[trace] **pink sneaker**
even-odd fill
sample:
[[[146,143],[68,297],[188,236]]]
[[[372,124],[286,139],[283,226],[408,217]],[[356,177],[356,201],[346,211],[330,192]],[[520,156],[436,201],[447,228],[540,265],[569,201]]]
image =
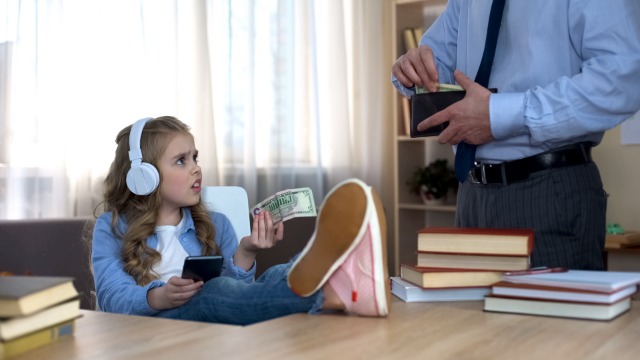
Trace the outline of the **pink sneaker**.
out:
[[[387,315],[390,298],[390,293],[388,271],[386,259],[386,223],[380,202],[375,191],[371,189],[369,198],[373,200],[372,207],[375,203],[375,210],[371,214],[363,238],[339,268],[329,279],[329,284],[343,302],[347,313],[363,316],[369,316],[382,317]]]
[[[339,184],[330,191],[325,198],[316,221],[316,228],[311,238],[289,271],[287,279],[289,286],[293,292],[300,296],[310,296],[323,286],[329,278],[346,259],[362,239],[366,228],[367,220],[374,210],[370,200],[369,187],[361,181],[356,179],[350,179]]]

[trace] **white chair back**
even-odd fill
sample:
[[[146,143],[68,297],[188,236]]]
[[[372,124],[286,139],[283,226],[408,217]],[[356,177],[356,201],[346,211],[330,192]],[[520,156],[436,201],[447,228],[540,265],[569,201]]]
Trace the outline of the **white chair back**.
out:
[[[244,237],[251,234],[249,217],[250,213],[247,194],[245,188],[234,186],[207,186],[202,188],[201,196],[201,200],[209,210],[224,214],[229,219],[239,241]]]

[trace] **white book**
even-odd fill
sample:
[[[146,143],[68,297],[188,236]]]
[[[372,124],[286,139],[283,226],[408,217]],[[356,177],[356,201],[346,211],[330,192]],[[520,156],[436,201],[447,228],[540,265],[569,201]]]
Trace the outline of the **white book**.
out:
[[[485,296],[490,293],[490,287],[475,287],[453,288],[424,289],[406,281],[399,277],[391,277],[391,293],[406,302],[433,302],[456,301],[472,301],[483,300]]]
[[[630,296],[637,292],[637,285],[633,285],[611,293],[607,293],[585,290],[527,284],[518,284],[504,281],[492,285],[492,295],[501,296],[523,298],[542,299],[561,301],[610,304]]]
[[[612,304],[598,304],[567,302],[511,298],[507,298],[488,296],[485,299],[484,311],[514,313],[532,315],[573,318],[596,320],[610,320],[627,311],[631,305],[631,301],[629,297]]]
[[[503,278],[504,281],[515,283],[540,285],[578,289],[596,291],[606,293],[611,293],[630,286],[636,284],[640,283],[640,272],[623,272],[601,271],[579,270],[569,270],[566,272],[556,272],[526,275],[505,275]]]

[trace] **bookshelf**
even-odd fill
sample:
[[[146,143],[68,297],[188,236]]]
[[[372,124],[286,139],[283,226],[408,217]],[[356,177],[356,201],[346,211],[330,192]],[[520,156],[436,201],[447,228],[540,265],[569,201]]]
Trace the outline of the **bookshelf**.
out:
[[[410,193],[406,183],[416,169],[425,165],[437,159],[444,158],[448,159],[449,164],[453,164],[453,154],[449,145],[441,145],[433,138],[411,139],[405,130],[405,121],[406,112],[403,108],[403,97],[394,91],[392,104],[395,124],[393,138],[393,175],[394,197],[392,209],[394,214],[393,235],[393,258],[389,259],[392,264],[391,271],[399,274],[401,263],[411,264],[415,262],[416,256],[417,230],[426,226],[453,226],[455,214],[455,199],[449,199],[444,205],[425,205],[419,197]],[[404,36],[409,28],[420,28],[427,29],[446,5],[447,0],[391,0],[391,24],[393,33],[392,42],[392,58],[393,62],[406,51]]]

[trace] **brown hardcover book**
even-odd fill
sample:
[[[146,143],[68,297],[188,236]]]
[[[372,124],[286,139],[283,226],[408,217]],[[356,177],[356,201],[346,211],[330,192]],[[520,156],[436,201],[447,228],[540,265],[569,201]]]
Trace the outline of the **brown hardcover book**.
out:
[[[433,227],[429,228],[424,228],[418,231],[418,251],[438,253],[478,254],[501,255],[529,256],[533,250],[534,232],[530,229],[500,229],[478,228],[462,228]]]
[[[73,279],[69,277],[25,276],[0,276],[0,317],[10,317],[28,315],[58,303],[78,297],[78,293],[73,284]]]
[[[504,297],[492,296],[486,296],[484,303],[484,311],[546,316],[598,320],[610,320],[629,310],[631,306],[631,298],[627,297],[617,302],[610,304],[601,304],[570,302],[565,302],[535,299],[528,299]]]
[[[504,281],[492,285],[492,295],[521,298],[538,299],[543,299],[560,301],[611,304],[629,296],[637,292],[637,287],[635,284],[613,292],[606,293],[588,290],[577,289],[553,286],[548,286],[529,284],[521,284]]]
[[[463,269],[502,271],[527,270],[530,266],[530,260],[529,256],[512,256],[490,255],[460,254],[435,253],[425,252],[418,252],[417,257],[417,266],[423,267],[434,268]]]
[[[501,280],[503,272],[499,271],[488,271],[480,270],[458,269],[428,268],[402,264],[400,270],[402,279],[425,289],[440,288],[475,287],[482,287],[489,286]]]

